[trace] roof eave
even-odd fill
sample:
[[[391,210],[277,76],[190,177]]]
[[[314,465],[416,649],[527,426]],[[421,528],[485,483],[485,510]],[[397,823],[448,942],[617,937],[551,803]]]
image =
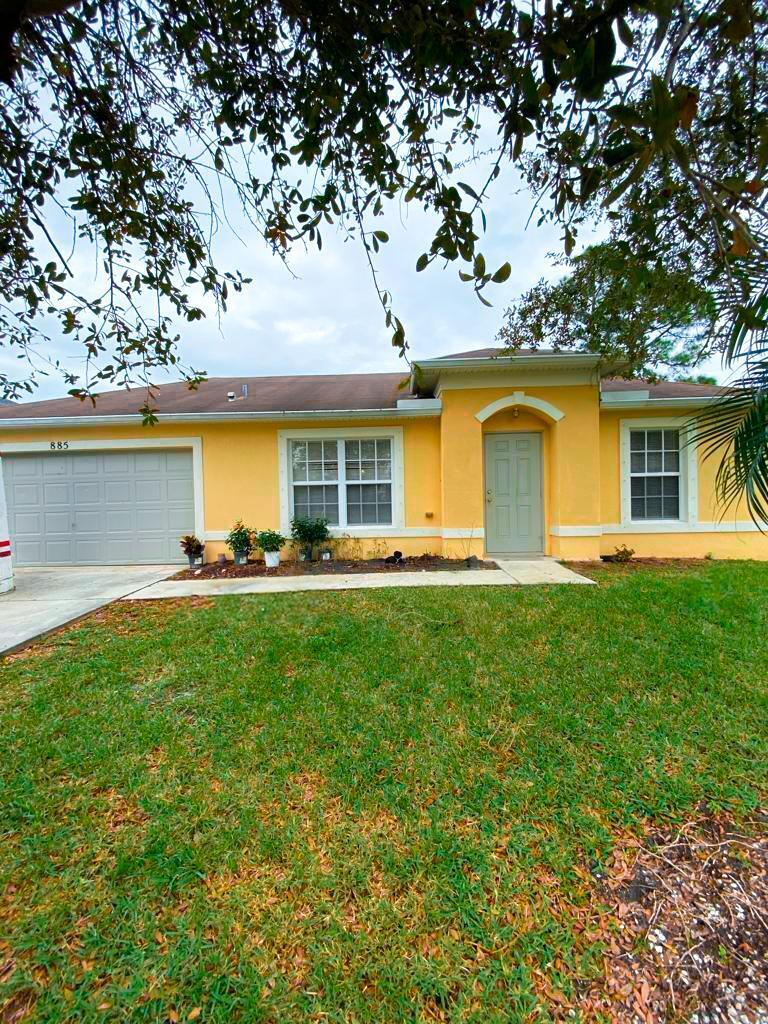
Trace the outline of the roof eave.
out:
[[[421,408],[415,405],[415,401],[406,408],[398,407],[367,409],[265,411],[257,412],[157,413],[160,423],[195,423],[245,421],[275,422],[305,420],[371,419],[396,419],[440,416],[441,407],[432,399]],[[100,426],[131,426],[142,425],[144,421],[141,414],[130,414],[75,416],[27,417],[0,418],[0,430],[19,429],[49,429],[69,427]]]

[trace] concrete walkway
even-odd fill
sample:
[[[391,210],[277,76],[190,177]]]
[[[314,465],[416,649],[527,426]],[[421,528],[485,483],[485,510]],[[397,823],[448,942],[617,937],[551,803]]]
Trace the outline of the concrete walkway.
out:
[[[535,560],[516,561],[498,560],[499,570],[424,571],[389,573],[372,573],[306,576],[256,577],[246,578],[183,580],[164,580],[127,596],[127,600],[149,600],[198,596],[213,596],[305,591],[330,591],[358,589],[416,587],[507,586],[542,584],[593,584],[594,582],[572,571],[549,557]]]
[[[45,568],[24,568],[15,570],[16,590],[0,595],[0,654],[7,653],[115,600],[129,595],[165,578],[179,569],[178,565],[156,566],[112,566]]]

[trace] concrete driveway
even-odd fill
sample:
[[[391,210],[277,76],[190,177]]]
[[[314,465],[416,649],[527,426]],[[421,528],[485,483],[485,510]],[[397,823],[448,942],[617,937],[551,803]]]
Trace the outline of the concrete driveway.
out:
[[[179,570],[179,566],[163,565],[159,566],[112,566],[15,569],[16,590],[0,596],[0,654],[7,653],[71,621],[87,614],[117,599],[125,597],[166,578]]]

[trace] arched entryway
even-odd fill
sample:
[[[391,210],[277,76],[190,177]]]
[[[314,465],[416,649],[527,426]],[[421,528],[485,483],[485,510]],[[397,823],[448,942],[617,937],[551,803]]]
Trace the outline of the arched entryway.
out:
[[[546,553],[549,494],[549,458],[551,447],[550,427],[564,417],[563,413],[549,403],[520,391],[490,403],[477,413],[476,418],[482,425],[485,514],[485,549],[489,555],[533,555]]]

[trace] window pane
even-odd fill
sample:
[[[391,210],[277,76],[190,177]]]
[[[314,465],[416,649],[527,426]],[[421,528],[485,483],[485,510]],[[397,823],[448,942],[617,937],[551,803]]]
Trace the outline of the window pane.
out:
[[[391,462],[387,460],[382,460],[377,462],[377,478],[381,480],[391,480]]]
[[[633,478],[631,481],[631,493],[632,497],[644,497],[645,493],[645,478]]]
[[[306,448],[306,442],[294,441],[291,448],[292,470],[292,476],[294,480],[307,480]]]
[[[630,445],[631,451],[645,451],[645,431],[630,431]]]
[[[661,472],[663,464],[662,457],[662,452],[649,451],[647,454],[647,472]]]
[[[665,451],[664,456],[664,472],[679,472],[679,452],[675,451]]]
[[[631,503],[632,519],[641,519],[645,518],[645,499],[642,497],[633,497]]]
[[[357,524],[391,524],[392,509],[391,504],[391,484],[348,484],[347,489],[347,520],[350,525]]]
[[[391,459],[391,442],[389,438],[376,440],[376,455],[377,459]]]
[[[663,497],[662,502],[663,506],[662,517],[666,519],[679,519],[679,497]]]
[[[646,446],[648,451],[657,451],[662,450],[663,432],[659,430],[650,430],[646,432]]]
[[[361,458],[365,460],[371,460],[376,458],[376,442],[372,440],[365,441],[365,440],[360,443],[361,454]]]
[[[677,497],[679,493],[679,479],[676,477],[664,477],[662,483],[662,492],[665,497]]]
[[[662,493],[662,477],[646,477],[646,496],[660,496]]]
[[[632,452],[631,457],[631,473],[645,473],[645,452]]]
[[[657,519],[662,517],[662,501],[661,497],[647,497],[646,502],[646,518]]]
[[[321,462],[310,462],[308,469],[308,479],[311,481],[319,481],[323,479],[323,467]]]
[[[360,478],[364,480],[376,480],[375,461],[363,461],[360,465]]]
[[[316,518],[325,517],[331,525],[338,525],[338,487],[333,485],[299,485],[294,487],[294,516]]]
[[[679,450],[679,431],[675,430],[664,430],[664,448],[667,450]]]

